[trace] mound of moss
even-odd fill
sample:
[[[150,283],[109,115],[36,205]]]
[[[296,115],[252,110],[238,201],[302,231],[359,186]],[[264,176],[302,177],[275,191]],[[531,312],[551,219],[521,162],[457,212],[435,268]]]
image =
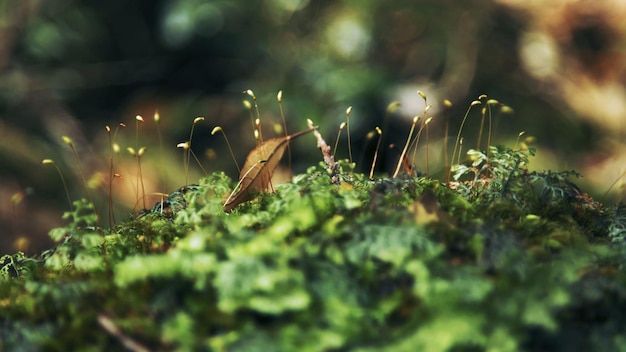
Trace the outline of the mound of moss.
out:
[[[151,209],[111,229],[96,228],[96,217],[87,201],[75,202],[74,211],[65,214],[70,223],[49,233],[59,244],[34,258],[17,253],[0,258],[0,351],[59,350],[109,351],[114,350],[317,351],[409,351],[626,350],[626,274],[623,268],[626,230],[626,205],[606,207],[590,198],[573,184],[576,172],[528,172],[527,163],[532,152],[492,146],[488,154],[471,150],[469,163],[455,166],[449,186],[429,178],[409,175],[371,180],[363,175],[339,170],[340,182],[333,182],[322,163],[295,177],[292,183],[274,185],[275,193],[264,193],[226,213],[222,197],[231,191],[235,183],[220,172],[200,180],[198,185],[182,188]]]

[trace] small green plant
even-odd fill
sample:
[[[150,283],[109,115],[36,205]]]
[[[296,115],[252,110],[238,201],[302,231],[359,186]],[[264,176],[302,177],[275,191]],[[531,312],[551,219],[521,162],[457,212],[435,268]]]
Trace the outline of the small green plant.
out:
[[[409,150],[419,142],[410,133],[393,175],[373,176],[375,157],[368,175],[355,172],[352,160],[338,160],[310,119],[307,129],[295,134],[261,140],[258,122],[258,146],[251,151],[236,181],[219,171],[207,175],[194,184],[187,183],[191,138],[185,144],[185,186],[162,196],[158,203],[109,228],[101,228],[91,202],[84,200],[74,202],[64,216],[69,224],[49,231],[57,245],[31,258],[20,252],[0,257],[0,350],[46,350],[89,349],[99,350],[332,351],[415,351],[621,350],[626,346],[621,327],[626,323],[620,309],[626,305],[625,239],[626,213],[623,203],[608,208],[587,196],[572,181],[581,176],[573,171],[529,171],[528,166],[535,149],[490,145],[487,150],[469,149],[467,161],[460,163],[461,126],[452,154],[449,180],[443,181],[411,174]],[[287,183],[270,186],[270,177],[292,138],[311,133],[323,159]],[[428,145],[428,117],[417,133],[425,128]],[[377,129],[379,145],[383,130]]]
[[[44,165],[53,165],[57,171],[61,180],[65,193],[68,204],[70,210],[72,210],[72,203],[68,188],[63,175],[61,171],[54,161],[55,160],[49,159],[43,159],[41,163]]]
[[[241,169],[237,161],[232,149],[229,141],[226,135],[221,126],[217,126],[212,130],[211,135],[215,135],[216,133],[221,132],[224,138],[230,154],[236,167],[238,172],[240,173]]]

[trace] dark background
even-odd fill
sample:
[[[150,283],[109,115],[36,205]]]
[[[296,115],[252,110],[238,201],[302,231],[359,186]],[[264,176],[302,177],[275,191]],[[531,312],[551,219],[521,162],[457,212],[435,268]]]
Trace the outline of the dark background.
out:
[[[545,9],[515,1],[376,0],[332,1],[280,0],[246,1],[155,0],[131,1],[0,0],[0,208],[1,212],[0,253],[21,250],[36,252],[50,245],[46,231],[62,224],[61,214],[69,208],[61,180],[54,165],[41,165],[42,159],[53,159],[66,180],[72,199],[90,196],[95,200],[103,226],[108,226],[107,199],[110,147],[105,125],[116,131],[120,122],[127,125],[114,135],[122,151],[114,155],[115,169],[123,178],[114,180],[115,214],[118,222],[143,206],[136,183],[137,163],[125,148],[148,147],[141,160],[145,193],[170,192],[186,183],[182,151],[175,146],[187,140],[195,117],[206,117],[195,125],[192,148],[207,172],[224,171],[234,179],[238,176],[221,134],[210,135],[214,126],[223,126],[240,164],[255,143],[249,113],[241,101],[252,99],[242,91],[252,88],[258,101],[265,138],[276,136],[273,127],[282,123],[275,94],[283,89],[283,104],[290,133],[306,128],[306,118],[311,118],[332,146],[348,106],[353,106],[350,121],[353,156],[359,170],[369,170],[375,142],[365,136],[377,126],[384,126],[385,144],[404,144],[413,116],[423,115],[424,103],[416,90],[426,92],[434,119],[429,128],[431,172],[441,178],[445,124],[449,124],[448,135],[454,136],[470,103],[483,93],[515,109],[513,114],[494,113],[493,142],[513,146],[520,131],[536,138],[538,153],[531,166],[536,169],[576,169],[586,174],[582,188],[601,198],[622,172],[624,130],[620,100],[624,84],[623,35],[617,10],[610,1],[578,4],[568,1],[554,1],[562,5]],[[293,172],[300,172],[322,160],[312,137],[302,137],[291,147]],[[463,133],[467,149],[476,146],[481,110],[473,109]],[[394,167],[399,151],[386,149],[377,169],[382,173]],[[60,136],[70,136],[91,189],[86,191],[75,156]],[[192,160],[189,179],[194,183],[204,172]],[[345,129],[336,156],[348,158]],[[624,192],[619,181],[606,200],[613,202]],[[425,169],[423,140],[415,163],[418,169]],[[385,117],[388,104],[400,100],[401,108]],[[454,103],[448,110],[442,106],[444,98]],[[146,122],[137,124],[135,116],[140,114]],[[146,203],[152,205],[158,198],[153,195]],[[154,122],[155,111],[159,111],[159,124]]]

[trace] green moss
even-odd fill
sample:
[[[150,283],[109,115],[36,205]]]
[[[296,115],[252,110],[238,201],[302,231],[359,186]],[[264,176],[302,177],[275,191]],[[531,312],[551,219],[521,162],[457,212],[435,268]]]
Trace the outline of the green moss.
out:
[[[32,259],[20,253],[0,257],[0,299],[1,347],[7,350],[120,350],[123,346],[156,350],[290,350],[433,351],[482,350],[503,351],[544,349],[567,350],[568,346],[590,350],[625,348],[621,328],[626,321],[626,275],[624,271],[624,206],[606,207],[590,199],[571,182],[574,172],[528,172],[528,157],[534,153],[493,146],[488,154],[472,150],[470,164],[455,166],[451,188],[429,178],[407,176],[371,180],[361,174],[341,172],[341,183],[334,184],[322,164],[260,196],[225,214],[222,199],[234,183],[222,173],[211,174],[196,186],[177,191],[149,211],[111,229],[96,228],[92,207],[85,201],[75,202],[68,226],[51,230],[49,235],[59,244]],[[576,347],[568,337],[576,333]]]

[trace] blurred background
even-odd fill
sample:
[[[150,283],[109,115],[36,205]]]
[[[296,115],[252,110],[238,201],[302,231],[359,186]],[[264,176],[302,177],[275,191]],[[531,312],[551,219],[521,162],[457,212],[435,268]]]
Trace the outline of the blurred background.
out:
[[[147,208],[159,200],[158,192],[168,193],[187,183],[182,150],[176,144],[187,141],[194,124],[192,149],[203,167],[191,160],[188,179],[193,183],[206,172],[223,171],[235,180],[239,176],[221,133],[211,134],[213,128],[220,125],[230,141],[240,165],[255,144],[250,111],[242,101],[255,102],[244,90],[253,90],[260,111],[264,138],[281,135],[282,120],[276,94],[282,89],[287,130],[292,133],[306,128],[306,117],[316,122],[328,143],[333,146],[349,105],[352,153],[358,170],[369,171],[376,141],[370,132],[377,126],[383,128],[384,148],[376,170],[382,174],[396,166],[399,148],[388,149],[388,144],[404,145],[414,115],[424,116],[425,103],[416,91],[425,92],[432,117],[428,132],[430,174],[443,178],[443,149],[447,142],[449,155],[464,114],[471,102],[483,94],[514,109],[511,113],[494,106],[492,143],[513,146],[520,132],[533,137],[538,153],[531,163],[531,169],[577,170],[585,175],[580,187],[601,201],[616,202],[624,193],[626,82],[626,2],[622,0],[555,1],[507,0],[357,0],[212,0],[79,1],[75,0],[0,0],[0,254],[20,250],[33,254],[51,245],[47,231],[66,222],[60,218],[69,208],[62,180],[66,182],[71,199],[93,198],[103,226],[110,226],[107,203],[111,157],[114,163],[113,196],[117,223],[145,206],[137,180],[138,160],[126,148],[146,148],[140,160]],[[291,147],[291,172],[298,173],[322,160],[313,137],[299,138]],[[476,147],[481,116],[479,107],[470,111],[463,133],[465,150]],[[418,170],[425,170],[425,139],[423,135],[414,164]],[[349,158],[345,129],[338,144],[337,158]],[[442,104],[444,98],[453,102],[450,108]],[[111,152],[111,142],[121,149]]]

